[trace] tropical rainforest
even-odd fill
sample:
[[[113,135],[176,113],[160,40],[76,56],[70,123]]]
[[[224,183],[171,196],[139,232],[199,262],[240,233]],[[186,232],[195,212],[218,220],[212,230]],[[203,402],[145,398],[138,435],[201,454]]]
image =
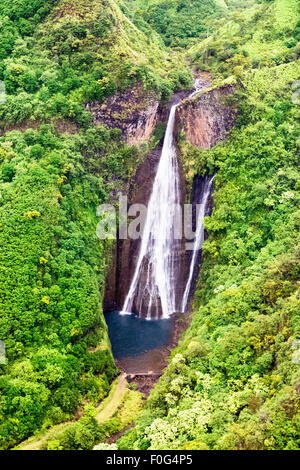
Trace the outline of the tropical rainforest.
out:
[[[0,0],[0,129],[0,339],[5,345],[6,358],[0,362],[0,449],[12,449],[34,435],[53,429],[50,439],[44,441],[41,449],[56,450],[106,448],[125,450],[167,449],[182,450],[299,450],[300,394],[299,201],[300,7],[298,0],[43,0]],[[239,111],[236,123],[226,141],[203,151],[180,136],[178,148],[189,181],[196,175],[215,174],[213,214],[204,221],[207,235],[202,251],[202,263],[192,307],[190,323],[170,357],[168,366],[145,402],[134,388],[124,397],[122,410],[107,421],[95,419],[95,408],[114,390],[118,376],[102,311],[103,292],[114,241],[96,238],[98,204],[112,201],[117,191],[126,188],[140,161],[158,141],[157,130],[144,145],[126,145],[119,129],[96,124],[86,104],[93,102],[102,103],[109,97],[140,84],[145,93],[152,92],[163,105],[176,91],[192,89],[192,69],[211,73],[213,87],[231,84],[236,89],[230,103]],[[104,443],[109,436],[131,426],[113,445]]]

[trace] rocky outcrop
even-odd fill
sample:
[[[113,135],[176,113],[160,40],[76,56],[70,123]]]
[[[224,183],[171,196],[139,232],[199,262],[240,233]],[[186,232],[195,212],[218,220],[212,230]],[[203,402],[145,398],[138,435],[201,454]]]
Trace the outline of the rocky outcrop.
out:
[[[228,85],[202,92],[192,99],[188,99],[183,101],[176,111],[176,115],[175,134],[184,133],[186,140],[192,144],[203,149],[209,149],[219,142],[223,141],[227,139],[228,131],[234,126],[237,115],[237,109],[230,102],[230,97],[235,91],[235,87]],[[201,203],[203,189],[205,182],[205,178],[197,175],[194,178],[190,202],[194,205]],[[202,251],[200,250],[193,275],[189,298],[189,303],[193,297],[201,263]],[[188,278],[192,255],[192,251],[186,251],[184,255],[184,279]],[[212,194],[209,198],[205,216],[211,214],[213,203]]]
[[[108,125],[109,127],[121,129],[124,140],[129,145],[133,145],[147,141],[155,127],[158,120],[159,103],[153,91],[147,91],[140,83],[133,87],[122,92],[117,93],[109,98],[103,103],[94,102],[86,105],[87,110],[91,111],[94,115],[94,123],[99,123]]]
[[[228,103],[228,97],[234,93],[234,86],[227,85],[201,93],[192,99],[185,100],[176,110],[176,133],[184,133],[186,140],[196,146],[206,149],[210,148],[220,141],[226,140],[228,131],[233,127],[237,113],[233,106]]]

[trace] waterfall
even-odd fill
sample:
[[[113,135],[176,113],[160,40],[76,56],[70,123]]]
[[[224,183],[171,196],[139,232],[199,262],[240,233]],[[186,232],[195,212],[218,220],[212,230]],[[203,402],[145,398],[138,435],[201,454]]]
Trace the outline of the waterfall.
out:
[[[173,135],[176,109],[180,103],[172,105],[168,121],[161,155],[150,198],[137,262],[131,284],[122,309],[121,314],[131,313],[134,309],[147,318],[157,317],[167,318],[177,310],[175,297],[176,289],[176,265],[175,256],[179,241],[175,236],[178,221],[176,207],[180,202],[180,177],[175,144]],[[193,97],[202,87],[201,79],[195,79],[194,90],[189,97]]]
[[[185,312],[188,304],[189,296],[194,272],[196,263],[198,257],[199,251],[202,247],[204,239],[204,220],[208,199],[210,195],[212,184],[214,177],[206,178],[203,189],[201,200],[199,206],[199,211],[197,216],[196,225],[196,231],[193,250],[192,257],[189,270],[189,274],[184,293],[181,306],[181,311]]]

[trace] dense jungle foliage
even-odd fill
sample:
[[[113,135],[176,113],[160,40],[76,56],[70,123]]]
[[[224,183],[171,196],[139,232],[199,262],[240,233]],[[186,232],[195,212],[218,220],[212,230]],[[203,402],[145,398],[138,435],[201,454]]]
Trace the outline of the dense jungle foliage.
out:
[[[5,342],[7,363],[0,365],[0,448],[12,447],[41,427],[47,427],[67,419],[84,403],[96,403],[105,396],[116,373],[102,313],[102,294],[111,244],[98,241],[96,234],[96,209],[99,204],[108,200],[111,192],[123,187],[130,169],[136,165],[144,150],[126,147],[118,130],[93,125],[92,114],[86,111],[85,103],[94,100],[101,102],[105,97],[139,82],[146,88],[154,89],[158,97],[166,101],[174,89],[190,83],[191,73],[167,52],[155,32],[148,37],[131,24],[114,1],[34,1],[16,0],[9,3],[0,0],[0,79],[5,83],[6,99],[0,106],[1,137],[0,144],[0,339]]]
[[[218,20],[225,19],[229,16],[231,11],[248,8],[256,2],[250,0],[238,1],[232,0],[171,0],[128,0],[124,6],[124,10],[133,23],[142,29],[150,26],[161,35],[166,45],[176,48],[185,48],[195,42],[199,42],[199,38],[203,38],[209,36],[211,32],[217,29]]]
[[[125,146],[120,131],[95,124],[85,105],[105,98],[138,83],[154,92],[163,103],[174,91],[191,86],[191,75],[185,56],[194,68],[211,71],[215,85],[231,83],[237,88],[231,104],[239,108],[239,119],[228,141],[204,152],[179,139],[181,154],[188,167],[188,176],[215,172],[214,211],[206,223],[208,238],[203,247],[203,262],[194,301],[192,323],[170,358],[170,363],[136,421],[136,425],[117,442],[118,449],[299,449],[300,335],[299,306],[299,123],[300,35],[299,2],[295,0],[10,0],[0,0],[0,79],[6,87],[5,101],[0,106],[0,340],[5,341],[7,361],[0,366],[0,449],[11,448],[34,433],[75,417],[80,419],[53,435],[43,449],[89,449],[129,424],[141,406],[141,397],[132,390],[114,417],[99,426],[92,407],[106,396],[117,373],[112,357],[101,305],[111,245],[96,238],[97,206],[112,199],[112,195],[124,187],[146,149]]]
[[[192,323],[172,355],[168,368],[152,393],[134,429],[126,433],[118,442],[118,449],[175,449],[258,450],[299,449],[300,399],[300,365],[299,231],[300,227],[299,198],[300,181],[299,164],[299,79],[300,75],[299,50],[299,2],[277,0],[273,2],[262,2],[248,10],[233,13],[229,23],[189,51],[190,58],[202,69],[206,67],[212,71],[217,83],[224,79],[237,86],[233,104],[240,106],[238,122],[227,143],[218,145],[208,151],[201,151],[182,141],[181,150],[188,167],[188,175],[216,172],[213,213],[206,221],[208,238],[203,247],[203,262],[195,296]]]

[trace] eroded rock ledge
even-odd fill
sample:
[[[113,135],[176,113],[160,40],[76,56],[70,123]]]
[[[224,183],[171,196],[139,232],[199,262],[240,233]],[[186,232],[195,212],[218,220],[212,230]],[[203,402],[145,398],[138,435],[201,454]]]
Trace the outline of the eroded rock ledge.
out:
[[[159,102],[153,91],[147,91],[140,83],[129,89],[117,93],[110,97],[103,103],[93,102],[86,105],[87,110],[91,111],[94,115],[94,123],[100,123],[108,125],[109,127],[121,129],[123,137],[127,145],[133,145],[147,141],[155,127],[158,119]]]
[[[234,93],[234,86],[228,85],[206,91],[192,99],[185,100],[176,110],[176,118],[175,133],[184,133],[187,141],[194,145],[204,149],[208,149],[215,145],[217,142],[226,140],[228,131],[232,128],[235,123],[237,113],[235,109],[229,102],[228,97]]]

